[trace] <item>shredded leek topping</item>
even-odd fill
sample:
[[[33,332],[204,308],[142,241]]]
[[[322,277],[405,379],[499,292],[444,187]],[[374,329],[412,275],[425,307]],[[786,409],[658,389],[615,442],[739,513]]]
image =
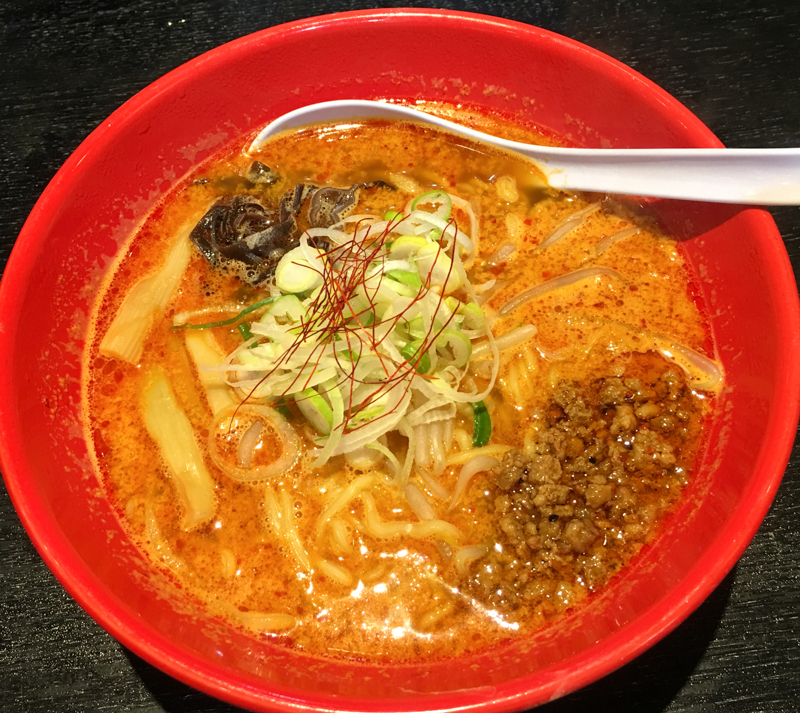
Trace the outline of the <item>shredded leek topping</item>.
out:
[[[343,224],[305,232],[298,247],[284,255],[276,270],[276,285],[280,293],[260,318],[239,327],[246,342],[229,355],[223,368],[229,373],[229,381],[247,400],[259,402],[292,401],[317,434],[314,467],[322,466],[331,456],[355,452],[394,430],[409,437],[409,466],[414,457],[413,427],[451,417],[454,403],[479,404],[495,385],[500,359],[492,334],[470,284],[463,264],[474,256],[475,244],[450,218],[454,198],[443,191],[430,191],[413,199],[404,214],[392,213],[383,219],[359,217],[353,232],[346,232]],[[474,342],[482,342],[490,360],[488,386],[481,392],[463,388]],[[486,411],[479,408],[477,439],[484,443],[491,429]],[[330,247],[326,251],[317,247],[323,238]]]

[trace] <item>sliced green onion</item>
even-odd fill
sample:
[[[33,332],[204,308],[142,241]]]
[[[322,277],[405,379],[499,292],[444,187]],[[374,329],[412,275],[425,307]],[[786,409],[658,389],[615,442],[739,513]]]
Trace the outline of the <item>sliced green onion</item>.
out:
[[[375,321],[375,314],[373,310],[369,310],[361,314],[356,317],[361,326],[367,327],[373,325]]]
[[[452,358],[454,365],[459,368],[464,367],[469,361],[472,351],[472,344],[469,338],[461,332],[451,329],[444,329],[436,339],[436,349],[448,359]]]
[[[310,292],[308,296],[308,300],[312,303],[317,300],[322,292],[324,285],[320,284],[320,285]]]
[[[422,316],[415,317],[407,323],[407,327],[409,334],[413,339],[420,340],[426,336],[427,332],[424,326],[424,321]]]
[[[480,306],[473,302],[462,304],[457,311],[464,316],[464,325],[469,329],[481,329],[485,327],[486,323],[485,316]]]
[[[322,263],[317,259],[318,265],[312,265],[306,257],[302,245],[284,254],[281,258],[275,270],[275,284],[282,291],[286,293],[305,293],[313,290],[322,284],[323,278],[321,273]],[[310,248],[321,256],[324,252],[315,248]]]
[[[322,393],[326,403],[330,405],[331,414],[330,427],[326,440],[316,459],[312,462],[311,467],[313,468],[325,463],[333,455],[341,440],[344,428],[344,402],[339,388],[336,383],[336,379],[332,378],[321,384]]]
[[[394,280],[387,280],[384,284],[395,293],[403,297],[411,299],[415,298],[418,294],[419,290],[408,285]],[[378,305],[378,315],[382,318],[386,312],[387,304],[382,303]]]
[[[422,281],[417,271],[394,269],[386,272],[386,276],[393,280],[418,289],[422,289]]]
[[[418,339],[405,345],[400,351],[401,355],[409,362],[414,364],[418,374],[425,374],[430,370],[431,364],[430,356],[426,352],[422,352],[421,356],[417,356],[423,346],[423,339]]]
[[[353,294],[349,299],[344,306],[342,314],[345,319],[355,319],[357,316],[360,320],[362,316],[371,308],[371,304],[361,295]],[[313,297],[306,301],[309,304],[313,304]]]
[[[248,323],[242,321],[237,327],[237,328],[245,342],[254,338],[253,334]],[[248,347],[250,350],[258,345],[255,342]]]
[[[349,359],[352,364],[356,364],[361,356],[355,353],[349,349],[344,349],[338,353],[348,359]]]
[[[402,216],[402,213],[394,210],[388,210],[384,215],[384,220],[388,221],[392,221]]]
[[[449,296],[444,299],[444,303],[449,309],[451,313],[455,313],[460,311],[463,305],[461,301],[451,296]]]
[[[301,322],[307,311],[300,299],[293,294],[281,295],[270,307],[266,314],[262,317],[261,321],[266,323],[270,318],[283,323],[290,322],[294,324]]]
[[[491,437],[492,427],[490,416],[483,401],[479,401],[472,404],[474,418],[472,443],[475,448],[481,447],[486,445]]]
[[[439,210],[433,211],[435,215],[445,221],[449,220],[452,210],[452,201],[450,197],[446,192],[439,190],[434,190],[422,194],[415,199],[410,206],[412,210],[418,209],[418,206],[425,204],[441,204],[444,210],[441,213]]]
[[[237,359],[240,364],[259,368],[263,368],[266,362],[272,358],[272,345],[268,343],[263,343],[251,349],[239,351],[237,355]]]
[[[271,406],[287,419],[290,420],[294,419],[294,415],[291,411],[288,406],[288,402],[285,397],[281,396],[274,402]]]
[[[428,243],[426,239],[420,236],[402,235],[393,241],[390,248],[390,254],[393,259],[406,259],[410,256],[416,254],[419,249]]]
[[[331,407],[323,397],[313,388],[308,388],[301,392],[295,394],[295,401],[302,414],[311,425],[320,433],[324,435],[330,434],[333,424],[333,413]]]
[[[423,276],[426,283],[443,286],[444,293],[449,294],[460,288],[462,284],[462,279],[459,273],[452,265],[451,260],[438,243],[429,243],[419,249],[416,256],[416,263],[421,276]]]
[[[271,297],[267,297],[255,303],[244,309],[235,316],[229,319],[219,321],[200,324],[184,324],[171,326],[170,329],[202,329],[213,328],[231,325],[236,323],[246,315],[273,302],[277,298]]]
[[[388,279],[383,282],[383,285],[399,295],[408,298],[414,298],[418,296],[422,284],[418,274],[407,270],[391,270],[384,273]],[[379,307],[379,314],[382,316],[385,311],[385,305],[381,304]],[[415,276],[419,282],[419,286],[413,284]]]
[[[375,314],[374,310],[370,308],[369,303],[359,298],[357,298],[351,301],[351,304],[346,306],[343,314],[345,318],[351,326],[358,325],[366,327],[372,325],[375,321]]]
[[[385,403],[378,403],[375,405],[370,405],[365,408],[356,411],[352,415],[353,420],[360,421],[369,421],[381,415],[385,409]],[[383,399],[378,400],[383,402]]]

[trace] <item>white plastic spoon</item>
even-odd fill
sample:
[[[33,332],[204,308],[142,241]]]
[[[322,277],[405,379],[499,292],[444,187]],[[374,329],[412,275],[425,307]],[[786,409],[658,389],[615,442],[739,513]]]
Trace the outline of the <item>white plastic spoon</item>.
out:
[[[759,205],[800,205],[800,148],[782,149],[577,149],[544,147],[499,138],[408,107],[374,101],[358,100],[339,100],[308,105],[283,115],[266,126],[251,144],[250,151],[256,151],[263,142],[277,133],[309,124],[363,118],[394,118],[428,123],[458,134],[522,154],[534,160],[553,188],[702,201]]]

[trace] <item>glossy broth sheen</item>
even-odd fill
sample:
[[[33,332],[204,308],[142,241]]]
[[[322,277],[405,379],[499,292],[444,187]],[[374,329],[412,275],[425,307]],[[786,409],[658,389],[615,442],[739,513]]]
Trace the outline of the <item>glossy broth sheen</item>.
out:
[[[421,656],[452,656],[533,631],[589,599],[651,539],[683,487],[699,445],[704,408],[690,390],[664,386],[683,372],[654,353],[651,335],[661,335],[713,356],[705,323],[692,297],[687,269],[674,241],[660,233],[649,218],[607,199],[580,226],[549,247],[539,247],[567,217],[603,199],[549,191],[531,164],[464,140],[416,126],[375,121],[339,128],[317,128],[274,140],[258,158],[284,176],[275,187],[254,186],[242,178],[252,160],[237,148],[203,165],[162,203],[136,232],[98,302],[94,339],[86,357],[87,420],[106,490],[131,537],[190,594],[233,624],[318,655],[397,661]],[[574,397],[553,397],[567,383],[594,404],[597,438],[624,442],[624,433],[611,434],[623,411],[609,402],[608,389],[623,378],[642,433],[658,430],[640,409],[650,400],[677,425],[660,432],[673,445],[677,460],[667,473],[624,470],[627,454],[602,446],[603,457],[586,456],[596,435],[583,425],[565,426],[562,464],[581,496],[542,498],[537,505],[526,505],[523,491],[498,489],[492,473],[477,474],[453,511],[419,479],[412,479],[429,498],[438,515],[460,527],[464,545],[489,544],[493,555],[470,563],[466,575],[460,574],[437,542],[403,537],[380,539],[365,532],[363,499],[355,498],[337,515],[344,535],[336,539],[318,517],[348,483],[370,471],[353,469],[340,456],[319,472],[300,464],[275,481],[237,484],[205,459],[216,484],[217,510],[212,520],[187,532],[181,526],[182,511],[171,476],[144,426],[140,408],[144,374],[160,364],[202,447],[207,442],[212,415],[180,331],[170,331],[175,313],[234,303],[247,306],[264,294],[211,268],[197,251],[166,310],[153,325],[137,366],[99,354],[98,345],[125,294],[138,279],[162,263],[171,239],[186,224],[195,224],[217,197],[250,192],[272,202],[298,181],[342,186],[381,179],[399,189],[366,194],[356,210],[362,214],[404,209],[412,182],[422,191],[437,186],[470,200],[481,223],[478,257],[468,271],[475,286],[497,281],[485,306],[495,311],[524,289],[587,266],[612,267],[622,279],[600,275],[550,292],[497,319],[493,327],[496,337],[521,324],[534,323],[539,333],[528,343],[501,353],[500,379],[486,403],[492,417],[492,443],[510,446],[529,456],[541,452],[554,425],[569,420]],[[334,561],[353,576],[350,586],[338,583],[320,571],[303,572],[270,530],[265,513],[265,486],[292,502],[299,534],[310,554]],[[387,476],[387,464],[377,467],[369,491],[383,520],[418,520]],[[599,533],[582,553],[577,524],[569,534],[562,523],[590,519]],[[236,327],[222,327],[214,334],[227,352],[242,344]],[[632,225],[641,228],[597,255],[600,241]],[[440,477],[445,490],[452,494],[461,465],[452,465]],[[500,127],[509,136],[547,141],[515,127]],[[485,261],[508,242],[516,249],[502,260]],[[504,520],[517,512],[534,524],[527,529]],[[458,427],[470,434],[470,413],[460,413]],[[487,376],[478,367],[471,378],[482,388]],[[230,316],[212,309],[200,322]],[[470,230],[465,215],[455,212],[460,229]]]

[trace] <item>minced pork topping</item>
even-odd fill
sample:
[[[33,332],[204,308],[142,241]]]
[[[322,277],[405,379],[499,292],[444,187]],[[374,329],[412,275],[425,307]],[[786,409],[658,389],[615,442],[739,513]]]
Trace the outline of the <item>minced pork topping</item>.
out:
[[[509,450],[484,492],[497,517],[496,535],[488,555],[474,564],[470,571],[468,587],[473,598],[508,615],[524,604],[533,604],[544,619],[569,607],[607,582],[654,534],[661,515],[674,503],[685,483],[686,473],[695,455],[691,448],[702,416],[702,403],[686,386],[682,372],[654,354],[634,355],[620,375],[600,378],[585,384],[563,382],[555,389],[531,453]]]

